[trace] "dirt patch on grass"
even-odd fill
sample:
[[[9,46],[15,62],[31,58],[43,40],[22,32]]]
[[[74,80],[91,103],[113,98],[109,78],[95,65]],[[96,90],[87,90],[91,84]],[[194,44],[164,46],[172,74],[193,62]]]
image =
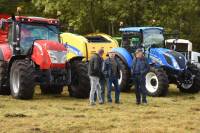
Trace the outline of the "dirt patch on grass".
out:
[[[195,100],[197,98],[194,96],[187,96],[182,98],[185,100]]]
[[[85,118],[86,116],[81,114],[79,115],[75,115],[72,117],[77,118]]]
[[[71,111],[76,110],[76,108],[68,107],[63,107],[64,110],[70,110]]]
[[[190,108],[191,111],[195,111],[200,112],[200,108],[194,107]]]
[[[3,116],[9,118],[17,118],[15,117],[19,118],[29,117],[31,117],[22,113],[7,113]]]

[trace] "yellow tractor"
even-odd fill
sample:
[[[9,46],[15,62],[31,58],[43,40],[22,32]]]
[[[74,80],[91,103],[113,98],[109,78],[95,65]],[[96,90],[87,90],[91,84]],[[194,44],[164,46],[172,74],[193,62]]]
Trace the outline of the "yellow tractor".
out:
[[[85,58],[83,60],[87,61],[86,62],[90,60],[91,56],[95,53],[97,53],[99,49],[103,48],[105,52],[103,57],[105,60],[107,52],[114,48],[119,47],[118,42],[110,36],[102,33],[94,33],[83,36],[71,33],[62,33],[61,35],[61,39],[68,49],[67,59],[73,60]]]

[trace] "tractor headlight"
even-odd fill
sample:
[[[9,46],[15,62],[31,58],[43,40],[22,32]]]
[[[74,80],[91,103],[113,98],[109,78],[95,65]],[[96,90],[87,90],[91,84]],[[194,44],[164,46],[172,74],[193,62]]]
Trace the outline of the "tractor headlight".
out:
[[[173,65],[176,69],[180,69],[179,65],[176,60],[173,60]]]
[[[66,57],[67,51],[60,51],[48,50],[48,53],[50,57],[51,63],[56,64],[64,64],[66,61]]]

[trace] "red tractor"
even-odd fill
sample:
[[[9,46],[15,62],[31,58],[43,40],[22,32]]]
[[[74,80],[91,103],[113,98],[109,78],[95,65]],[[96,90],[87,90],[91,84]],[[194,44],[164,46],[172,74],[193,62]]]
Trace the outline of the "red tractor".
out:
[[[36,84],[40,84],[41,92],[44,94],[58,94],[62,92],[65,85],[68,85],[70,95],[79,98],[83,98],[88,97],[90,88],[89,79],[87,75],[87,69],[86,65],[82,61],[82,57],[78,57],[73,59],[69,61],[66,60],[67,49],[60,42],[59,25],[59,21],[55,19],[49,19],[37,17],[13,16],[8,18],[3,16],[0,22],[0,78],[0,95],[7,95],[11,94],[14,98],[21,99],[31,99],[34,94],[34,89]]]

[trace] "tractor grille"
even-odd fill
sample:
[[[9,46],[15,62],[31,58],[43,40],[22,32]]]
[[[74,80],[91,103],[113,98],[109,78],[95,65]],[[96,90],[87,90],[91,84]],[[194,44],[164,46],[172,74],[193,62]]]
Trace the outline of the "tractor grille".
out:
[[[181,69],[185,69],[186,67],[186,61],[184,55],[183,55],[180,53],[174,51],[170,51],[170,54],[173,55],[176,60],[178,64]]]

